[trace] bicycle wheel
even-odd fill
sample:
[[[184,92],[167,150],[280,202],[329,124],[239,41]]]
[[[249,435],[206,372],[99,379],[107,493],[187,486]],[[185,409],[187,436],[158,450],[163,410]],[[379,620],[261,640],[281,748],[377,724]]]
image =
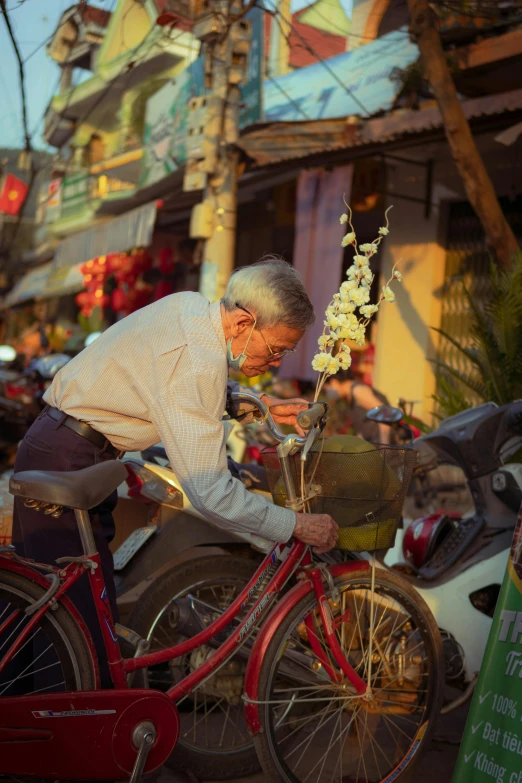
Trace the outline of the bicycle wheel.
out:
[[[95,688],[94,666],[87,643],[75,620],[64,606],[58,602],[56,609],[52,609],[42,616],[12,660],[0,674],[0,697],[27,695],[33,693],[47,693],[66,690],[71,691]],[[4,570],[0,575],[0,627],[7,626],[0,634],[0,660],[26,627],[30,619],[24,612],[27,607],[33,604],[44,595],[45,589],[24,576]]]
[[[375,585],[371,686],[372,698],[359,697],[346,679],[333,683],[311,649],[306,617],[325,655],[332,661],[320,623],[315,594],[310,593],[294,606],[279,627],[266,652],[260,673],[259,710],[262,730],[255,738],[256,748],[265,773],[271,780],[292,783],[375,783],[407,778],[428,742],[441,707],[443,680],[442,647],[437,626],[426,604],[410,586],[397,576],[377,569]],[[369,647],[371,600],[370,574],[339,577],[335,583],[341,594],[339,603],[330,602],[338,640],[351,665],[365,681],[369,680]]]
[[[179,702],[180,733],[177,745],[167,764],[175,770],[189,770],[200,779],[224,780],[249,775],[259,769],[259,763],[252,739],[247,730],[241,697],[247,659],[238,655],[223,665],[210,680],[195,688],[192,694]],[[159,650],[180,642],[183,638],[172,626],[170,609],[174,601],[189,595],[204,609],[211,607],[211,616],[216,617],[224,611],[248,582],[258,565],[254,560],[225,555],[201,557],[175,567],[158,578],[144,593],[127,621],[128,626],[151,641],[151,650]],[[189,654],[148,670],[150,687],[165,691],[201,665],[212,654],[214,647],[201,646]]]

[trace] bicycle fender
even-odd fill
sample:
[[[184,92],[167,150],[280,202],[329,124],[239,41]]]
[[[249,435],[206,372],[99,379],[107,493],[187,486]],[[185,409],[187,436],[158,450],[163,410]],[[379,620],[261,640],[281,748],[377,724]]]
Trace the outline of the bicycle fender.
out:
[[[25,577],[39,585],[47,591],[49,588],[50,584],[43,574],[24,562],[8,556],[0,556],[0,570],[10,571]],[[94,670],[96,687],[100,687],[100,676],[98,658],[92,639],[90,632],[81,615],[72,601],[64,594],[59,600],[60,602],[74,618],[87,642],[93,665]]]
[[[250,654],[245,675],[244,687],[245,707],[245,716],[249,732],[253,735],[261,732],[261,725],[259,719],[259,680],[261,669],[267,649],[283,619],[303,597],[314,589],[312,583],[309,579],[302,579],[279,601],[262,626],[255,641]],[[370,571],[370,564],[366,561],[355,561],[328,566],[328,569],[334,578],[344,575]]]
[[[118,598],[144,581],[151,582],[154,577],[160,569],[169,564],[175,564],[175,560],[194,547],[217,546],[228,544],[244,544],[248,546],[242,539],[216,527],[208,523],[196,516],[182,511],[174,511],[162,509],[162,515],[166,518],[164,524],[159,530],[132,558],[122,571],[117,573],[115,580]]]

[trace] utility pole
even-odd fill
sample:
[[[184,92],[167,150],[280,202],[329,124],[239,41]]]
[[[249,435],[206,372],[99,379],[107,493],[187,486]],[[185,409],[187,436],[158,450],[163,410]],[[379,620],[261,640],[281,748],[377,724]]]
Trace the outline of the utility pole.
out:
[[[211,90],[209,95],[191,101],[193,117],[189,117],[187,143],[188,160],[183,190],[204,189],[203,201],[194,208],[191,221],[191,237],[205,240],[201,274],[200,291],[213,302],[222,297],[234,266],[237,208],[238,151],[236,146],[239,134],[240,86],[245,81],[252,26],[243,16],[255,3],[245,6],[237,0],[230,4],[225,0],[213,0],[205,13],[196,18],[192,33],[203,43],[206,85]]]

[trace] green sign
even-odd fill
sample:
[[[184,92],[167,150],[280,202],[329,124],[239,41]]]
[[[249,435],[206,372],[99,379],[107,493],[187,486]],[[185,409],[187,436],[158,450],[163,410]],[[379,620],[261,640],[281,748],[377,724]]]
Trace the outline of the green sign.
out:
[[[87,171],[82,171],[71,174],[64,177],[61,189],[61,216],[64,217],[80,210],[86,205],[89,195],[89,175]]]
[[[260,7],[255,7],[245,16],[252,24],[252,33],[248,57],[246,79],[241,91],[240,128],[245,127],[263,120],[263,91],[264,69],[264,10]]]
[[[496,608],[494,618],[467,723],[452,783],[522,783],[522,509],[515,530],[506,572]]]
[[[144,137],[144,152],[143,165],[140,183],[141,187],[153,184],[182,166],[186,162],[185,141],[189,103],[192,97],[201,95],[204,90],[203,58],[199,58],[147,101]]]

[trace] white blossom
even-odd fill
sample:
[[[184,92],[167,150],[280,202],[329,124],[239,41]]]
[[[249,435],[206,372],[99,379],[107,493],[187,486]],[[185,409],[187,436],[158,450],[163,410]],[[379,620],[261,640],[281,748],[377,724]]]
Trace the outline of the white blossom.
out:
[[[346,314],[350,314],[354,313],[356,307],[355,304],[349,301],[342,301],[339,306],[339,313]]]
[[[327,320],[326,322],[331,328],[335,328],[339,325],[338,318],[337,310],[335,306],[330,305],[326,311],[326,316]]]
[[[343,350],[338,354],[336,358],[338,359],[339,363],[341,369],[348,369],[351,365],[352,361],[351,354],[350,350],[348,346],[343,346]]]
[[[342,214],[340,217],[340,224],[342,225],[347,223],[348,219],[348,215],[346,214]]]
[[[358,283],[355,279],[351,279],[343,282],[340,288],[340,293],[341,301],[345,301],[348,300],[350,291],[358,287]]]
[[[353,279],[359,272],[359,269],[355,265],[353,265],[348,268],[346,274],[349,279]]]
[[[334,342],[332,338],[328,335],[321,335],[318,339],[318,343],[319,347],[323,352],[329,346],[333,345]]]
[[[395,300],[395,295],[391,288],[387,285],[383,285],[385,286],[382,286],[382,292],[384,299],[388,302],[393,303]]]
[[[360,306],[366,304],[369,300],[370,294],[367,288],[360,287],[351,291],[349,295],[350,299],[356,306]]]
[[[331,358],[330,354],[322,352],[315,355],[312,362],[312,368],[319,372],[324,372],[328,365]]]
[[[346,247],[349,245],[354,243],[356,236],[355,238],[355,233],[351,232],[346,234],[343,238],[341,243],[342,247]]]
[[[398,270],[395,270],[392,276],[400,282],[402,281],[403,277],[402,273]]]
[[[374,243],[366,243],[362,245],[360,245],[360,248],[361,252],[366,253],[364,254],[372,255],[376,253],[378,249],[378,246]]]
[[[361,269],[361,283],[369,287],[372,284],[374,276],[369,267]]]
[[[360,307],[360,313],[364,316],[368,318],[369,318],[375,313],[379,310],[378,305],[374,304],[368,304]]]
[[[354,260],[356,267],[361,268],[367,266],[368,262],[368,258],[366,256],[362,255],[354,255]]]
[[[385,237],[383,236],[387,236],[389,233],[389,229],[386,227],[380,227],[378,231],[379,235]]]
[[[360,347],[364,346],[365,342],[365,330],[363,327],[359,327],[359,328],[353,338],[358,346]]]
[[[337,373],[340,367],[339,359],[330,355],[329,360],[325,369],[326,372],[330,375]]]

